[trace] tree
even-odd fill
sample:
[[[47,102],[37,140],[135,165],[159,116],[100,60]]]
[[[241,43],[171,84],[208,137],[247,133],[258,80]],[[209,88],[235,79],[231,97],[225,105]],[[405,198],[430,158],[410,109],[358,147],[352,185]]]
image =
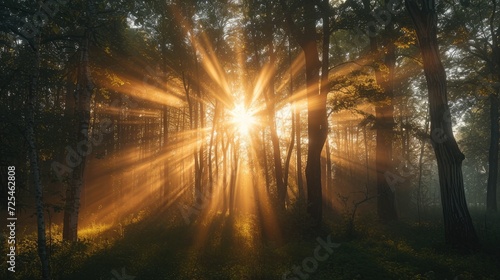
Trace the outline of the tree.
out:
[[[36,216],[37,224],[37,248],[42,275],[42,279],[47,280],[51,279],[51,275],[46,242],[46,229],[44,215],[45,210],[43,194],[44,189],[42,179],[40,164],[40,154],[36,129],[36,118],[40,94],[40,67],[42,59],[41,49],[42,49],[41,39],[42,35],[42,26],[36,24],[32,33],[28,34],[18,31],[22,30],[26,31],[22,25],[25,22],[13,20],[16,17],[8,17],[20,11],[22,15],[31,18],[36,14],[40,14],[42,8],[41,2],[36,5],[28,6],[24,6],[23,3],[8,3],[7,9],[2,11],[2,17],[7,16],[0,26],[0,31],[14,36],[4,37],[10,40],[18,40],[19,37],[29,44],[20,43],[21,48],[27,48],[30,61],[29,69],[22,69],[28,73],[29,81],[26,86],[27,96],[23,118],[25,122],[25,128],[23,131],[28,147],[28,151],[29,167],[34,187]],[[25,88],[16,88],[15,93],[21,95]],[[2,83],[2,87],[7,87],[12,80],[9,79]],[[14,171],[19,179],[20,169],[11,170],[9,166],[9,171]],[[16,189],[16,195],[20,193],[18,186]],[[2,43],[8,43],[7,40]],[[8,78],[14,78],[14,75]]]
[[[276,77],[280,74],[279,69],[276,65],[280,64],[280,54],[279,49],[274,42],[280,39],[276,26],[279,20],[276,14],[276,2],[264,1],[245,1],[248,20],[247,28],[248,44],[252,46],[249,50],[248,56],[252,58],[251,70],[257,74],[255,85],[252,85],[253,91],[262,86],[263,97],[265,106],[264,112],[268,118],[265,121],[269,130],[272,153],[274,177],[276,186],[276,200],[278,209],[285,209],[285,203],[287,191],[287,180],[285,176],[287,172],[283,166],[281,152],[280,141],[277,130],[276,117],[277,104],[280,98],[276,89]],[[269,60],[263,60],[266,56]]]
[[[489,93],[490,105],[490,142],[488,156],[488,172],[487,193],[487,197],[486,201],[487,205],[487,210],[497,212],[497,193],[498,171],[499,166],[498,162],[499,158],[499,142],[500,138],[499,121],[499,110],[500,86],[497,84],[500,83],[500,27],[497,9],[497,0],[491,0],[492,5],[487,27],[490,35],[491,43],[485,44],[485,49],[483,49],[481,53],[490,55],[483,56],[479,55],[485,62],[488,74],[494,84],[494,89]]]
[[[322,219],[322,200],[321,167],[321,153],[328,134],[328,126],[326,109],[327,91],[320,91],[320,75],[321,62],[319,59],[317,38],[316,21],[317,15],[315,2],[303,0],[298,2],[299,7],[302,13],[303,28],[302,29],[293,21],[290,8],[284,0],[279,1],[285,11],[287,24],[292,36],[302,49],[305,57],[306,86],[308,121],[308,147],[306,168],[307,198],[307,206],[308,212],[312,219],[314,226],[319,226]],[[321,75],[328,77],[328,71],[323,71]]]
[[[51,279],[50,269],[48,259],[48,255],[46,245],[46,239],[44,215],[43,187],[40,174],[39,159],[35,134],[35,115],[37,100],[39,76],[40,52],[40,34],[34,37],[34,44],[35,60],[34,58],[35,65],[32,76],[27,105],[27,112],[26,137],[29,147],[29,151],[30,167],[35,188],[37,225],[38,247],[38,253],[41,263],[42,279],[46,280]]]
[[[497,211],[497,200],[498,164],[499,142],[500,137],[499,124],[500,62],[500,20],[497,0],[483,0],[475,2],[472,8],[465,2],[458,8],[454,10],[451,18],[447,26],[444,27],[452,33],[448,37],[455,42],[458,47],[464,52],[463,57],[471,61],[470,67],[474,71],[470,74],[473,78],[473,84],[480,84],[474,88],[473,95],[488,95],[490,116],[489,123],[488,177],[487,182],[486,207],[490,211]]]
[[[405,0],[405,4],[415,26],[416,31],[422,57],[425,76],[427,82],[432,144],[436,157],[438,166],[441,198],[443,212],[446,242],[452,246],[473,249],[478,246],[478,240],[466,202],[465,198],[462,168],[462,162],[465,158],[458,146],[453,134],[447,95],[446,74],[440,56],[437,38],[437,12],[434,0]]]
[[[66,190],[64,213],[63,239],[69,241],[76,241],[78,237],[78,219],[80,208],[81,193],[85,186],[85,173],[88,155],[92,153],[93,140],[89,138],[92,129],[91,120],[91,103],[93,99],[95,86],[92,76],[92,68],[90,56],[98,51],[100,47],[109,51],[113,48],[104,45],[110,41],[120,46],[120,36],[123,26],[123,9],[127,5],[117,4],[122,6],[104,5],[98,1],[82,1],[67,9],[67,13],[78,18],[77,22],[70,18],[65,18],[64,34],[55,37],[53,41],[69,38],[76,39],[72,43],[78,46],[75,57],[77,57],[74,77],[70,76],[66,79],[74,79],[76,86],[74,90],[74,105],[73,132],[71,136],[72,149],[67,156],[73,159],[73,168],[68,180],[68,186]],[[113,30],[112,34],[105,34],[108,30]],[[102,17],[103,13],[107,17]]]
[[[500,138],[499,121],[499,109],[500,87],[497,86],[495,92],[490,93],[489,100],[490,98],[490,143],[488,155],[488,171],[487,194],[486,204],[487,210],[497,212],[497,191],[498,175],[499,163],[498,165],[499,157],[499,142]],[[500,71],[500,66],[497,66],[498,69],[497,72]]]
[[[370,50],[376,58],[383,57],[383,61],[375,61],[375,78],[381,92],[377,96],[375,102],[375,122],[374,129],[376,129],[376,169],[377,175],[376,179],[377,185],[377,211],[379,219],[383,222],[393,221],[398,219],[395,200],[395,190],[392,189],[387,179],[387,175],[392,169],[392,154],[393,130],[395,125],[394,118],[393,98],[394,94],[394,70],[396,62],[396,47],[393,41],[394,33],[393,29],[394,23],[391,21],[385,28],[385,38],[380,39],[375,36],[369,36],[369,42]],[[363,1],[364,7],[364,14],[369,15],[373,8],[368,1]],[[384,67],[388,71],[383,71]]]

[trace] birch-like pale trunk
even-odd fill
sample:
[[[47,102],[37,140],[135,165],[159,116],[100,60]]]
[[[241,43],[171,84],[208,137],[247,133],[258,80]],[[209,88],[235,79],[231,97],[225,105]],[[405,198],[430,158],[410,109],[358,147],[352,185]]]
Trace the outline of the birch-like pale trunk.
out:
[[[26,136],[29,147],[29,157],[31,173],[32,173],[35,190],[36,212],[37,219],[38,253],[41,263],[42,279],[46,280],[51,279],[51,276],[46,245],[46,237],[44,216],[43,187],[40,176],[39,158],[34,130],[35,124],[35,115],[37,100],[38,87],[40,72],[40,35],[38,34],[34,39],[34,44],[35,58],[33,71],[27,104],[27,113]]]
[[[92,145],[89,140],[90,105],[93,89],[93,85],[90,74],[89,59],[89,49],[90,36],[89,31],[85,31],[84,37],[82,40],[80,54],[80,66],[78,76],[78,82],[75,97],[75,122],[77,128],[75,140],[76,146],[76,151],[79,155],[81,159],[80,163],[75,166],[72,173],[66,193],[66,198],[64,215],[63,236],[63,240],[76,242],[78,238],[78,219],[79,213],[81,192],[84,185],[84,175],[86,163],[86,156],[90,151]]]

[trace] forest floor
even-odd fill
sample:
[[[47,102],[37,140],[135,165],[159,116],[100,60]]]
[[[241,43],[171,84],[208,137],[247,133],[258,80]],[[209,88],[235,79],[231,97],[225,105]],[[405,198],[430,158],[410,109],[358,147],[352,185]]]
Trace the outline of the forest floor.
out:
[[[110,280],[173,279],[202,280],[215,279],[401,279],[500,279],[500,214],[475,225],[482,242],[481,251],[464,254],[448,249],[443,242],[442,225],[437,221],[420,223],[404,221],[382,226],[368,218],[358,221],[355,236],[346,237],[342,227],[326,224],[320,232],[312,233],[307,230],[300,213],[284,214],[281,226],[281,234],[275,234],[276,226],[268,232],[257,216],[249,215],[214,213],[210,219],[200,219],[188,225],[164,213],[151,214],[145,211],[128,216],[123,222],[108,228],[104,225],[96,224],[80,232],[82,240],[74,244],[60,242],[60,228],[52,226],[50,248],[53,279],[103,279]],[[0,279],[40,279],[35,234],[29,234],[19,239],[15,273],[8,272],[6,262],[1,263]],[[2,246],[2,256],[6,255],[6,246]],[[480,221],[482,216],[478,214],[475,220]],[[7,244],[6,240],[1,240],[2,244]]]

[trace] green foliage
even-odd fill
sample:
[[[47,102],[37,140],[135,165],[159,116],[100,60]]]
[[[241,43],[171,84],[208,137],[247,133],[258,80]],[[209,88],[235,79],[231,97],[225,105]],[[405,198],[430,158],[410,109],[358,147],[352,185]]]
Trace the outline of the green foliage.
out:
[[[485,245],[485,251],[465,255],[448,249],[443,243],[441,225],[436,217],[418,224],[412,221],[394,223],[384,226],[377,223],[369,214],[358,221],[358,234],[356,238],[345,239],[340,236],[340,227],[338,223],[332,228],[325,225],[323,233],[294,235],[284,243],[271,242],[259,233],[261,225],[257,217],[228,216],[217,213],[209,223],[186,226],[182,223],[167,223],[164,214],[156,213],[140,220],[141,214],[131,216],[131,223],[125,226],[123,237],[115,235],[116,228],[110,228],[98,234],[99,238],[85,239],[73,244],[62,242],[57,237],[50,248],[51,256],[50,262],[55,279],[111,279],[113,270],[120,272],[123,267],[127,274],[140,279],[281,279],[282,275],[296,265],[301,265],[304,259],[313,255],[318,244],[316,239],[332,233],[332,241],[342,244],[324,261],[319,263],[317,271],[310,274],[310,279],[427,279],[493,279],[500,274],[500,268],[495,265],[495,255],[499,255],[498,236],[500,229],[497,215],[488,217],[486,229],[480,227],[479,233]],[[38,269],[33,269],[38,260],[35,234],[22,235],[18,259],[17,272],[7,278],[6,264],[1,265],[0,278],[5,279],[39,279]],[[298,205],[288,213],[290,225],[283,230],[293,229],[294,222],[308,220]],[[472,211],[475,220],[481,221],[481,212]],[[3,245],[0,253],[5,254],[7,249]],[[0,241],[6,244],[3,236]]]
[[[366,102],[376,102],[385,101],[382,91],[376,82],[373,75],[368,68],[362,70],[352,71],[347,75],[339,77],[332,83],[332,89],[336,93],[329,96],[329,104],[333,111],[334,112],[338,112],[344,110],[349,110],[357,107],[357,106]]]

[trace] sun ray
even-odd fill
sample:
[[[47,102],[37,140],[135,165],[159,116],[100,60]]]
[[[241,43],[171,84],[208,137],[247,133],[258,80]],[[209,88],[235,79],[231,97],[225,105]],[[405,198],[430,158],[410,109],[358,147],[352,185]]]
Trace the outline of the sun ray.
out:
[[[234,107],[230,112],[230,118],[229,123],[238,134],[241,137],[248,137],[251,131],[257,123],[255,116],[255,112],[246,108],[244,104],[237,103]]]

